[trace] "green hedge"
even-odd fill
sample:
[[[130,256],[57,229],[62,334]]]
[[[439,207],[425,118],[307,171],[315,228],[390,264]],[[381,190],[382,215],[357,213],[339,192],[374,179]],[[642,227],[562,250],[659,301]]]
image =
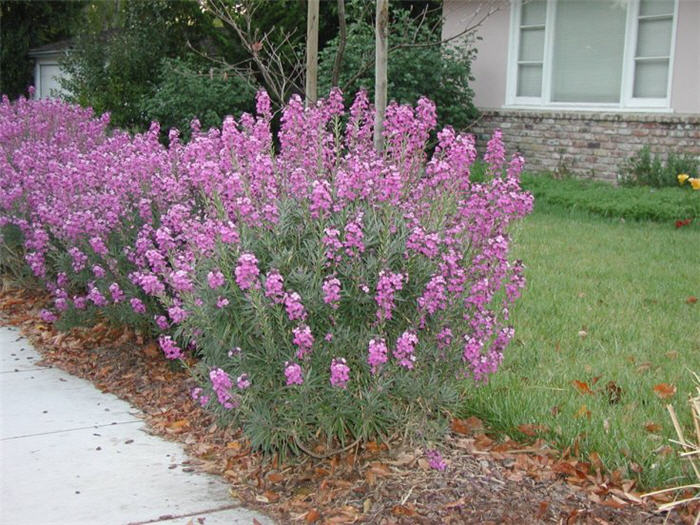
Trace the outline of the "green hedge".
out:
[[[589,213],[595,215],[612,218],[622,218],[626,220],[647,220],[661,222],[666,222],[693,218],[700,219],[700,191],[694,191],[687,187],[650,188],[646,187],[618,187],[605,182],[571,178],[555,179],[549,174],[524,174],[523,179],[523,186],[534,194],[536,209],[556,208]]]

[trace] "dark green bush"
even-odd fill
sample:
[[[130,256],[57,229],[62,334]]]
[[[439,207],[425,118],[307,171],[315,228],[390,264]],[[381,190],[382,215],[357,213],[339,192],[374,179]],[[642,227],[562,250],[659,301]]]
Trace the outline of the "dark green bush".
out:
[[[697,192],[685,191],[681,188],[618,187],[605,182],[571,178],[557,179],[545,174],[538,175],[526,174],[523,178],[523,187],[532,192],[535,197],[535,209],[555,208],[583,212],[605,217],[633,220],[646,220],[662,222],[670,222],[683,219],[700,217],[700,196]]]
[[[242,112],[255,110],[253,104],[255,92],[252,82],[247,82],[239,76],[228,76],[220,72],[202,73],[186,61],[178,59],[164,59],[161,64],[159,79],[152,92],[141,100],[140,107],[147,120],[158,121],[161,125],[162,133],[166,135],[170,128],[180,129],[184,141],[190,137],[190,123],[195,116],[200,122],[203,129],[220,126],[226,115],[238,115]]]
[[[112,125],[132,130],[145,130],[149,125],[140,109],[139,101],[153,89],[161,61],[165,57],[183,56],[189,53],[188,42],[196,43],[214,38],[215,33],[209,20],[193,0],[125,0],[121,2],[94,2],[85,10],[80,32],[75,36],[73,48],[64,60],[63,67],[68,74],[62,81],[62,86],[68,94],[68,100],[94,109],[96,113],[110,112]]]
[[[417,16],[406,9],[394,7],[391,12],[389,47],[399,47],[388,55],[388,98],[397,102],[413,104],[423,95],[435,102],[438,114],[438,129],[450,125],[459,130],[466,128],[478,114],[473,102],[473,92],[469,85],[471,79],[471,62],[477,50],[467,43],[452,43],[448,46],[431,45],[441,40],[441,21],[439,17],[434,20]],[[373,100],[374,74],[375,34],[371,10],[362,10],[363,4],[353,3],[348,6],[347,40],[339,83],[349,101],[359,89],[366,89]],[[331,76],[339,41],[337,37],[329,41],[319,54],[319,93],[327,93],[331,86]]]
[[[624,186],[649,186],[658,188],[678,185],[677,175],[684,173],[692,177],[697,177],[698,171],[698,160],[691,155],[677,155],[672,153],[668,155],[665,161],[658,155],[651,156],[649,146],[644,146],[638,153],[622,165],[618,183]]]

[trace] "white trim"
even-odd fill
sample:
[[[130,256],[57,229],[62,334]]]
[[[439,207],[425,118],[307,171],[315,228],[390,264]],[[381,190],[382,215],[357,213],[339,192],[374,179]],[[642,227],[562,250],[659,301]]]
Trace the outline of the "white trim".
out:
[[[555,33],[556,2],[553,0],[547,0],[545,14],[545,38],[543,54],[543,61],[542,84],[541,90],[542,98],[542,102],[551,101],[552,75],[552,67]]]
[[[543,56],[541,97],[517,97],[519,47],[521,34],[520,22],[523,0],[512,0],[511,8],[506,85],[506,99],[503,108],[525,109],[631,112],[637,111],[669,113],[673,111],[670,105],[678,20],[678,0],[674,0],[672,18],[672,28],[668,62],[666,97],[662,98],[634,97],[635,58],[638,38],[640,0],[630,0],[627,7],[624,44],[619,103],[606,104],[592,103],[558,103],[551,100],[553,50],[555,41],[555,20],[557,0],[546,0],[544,45]]]

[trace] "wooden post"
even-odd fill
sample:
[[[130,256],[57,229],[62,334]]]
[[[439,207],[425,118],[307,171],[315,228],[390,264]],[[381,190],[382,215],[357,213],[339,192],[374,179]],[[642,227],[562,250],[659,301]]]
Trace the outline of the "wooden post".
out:
[[[318,48],[319,7],[319,0],[308,0],[307,21],[306,66],[306,72],[305,95],[307,107],[315,105],[317,97]]]
[[[388,0],[376,0],[376,21],[375,32],[376,38],[375,51],[375,106],[374,147],[380,152],[384,150],[383,126],[387,101],[387,74],[388,26],[389,22],[388,11]]]

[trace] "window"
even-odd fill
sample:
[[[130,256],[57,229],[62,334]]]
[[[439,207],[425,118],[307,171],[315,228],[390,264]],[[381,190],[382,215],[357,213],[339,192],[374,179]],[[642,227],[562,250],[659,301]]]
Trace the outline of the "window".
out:
[[[676,0],[517,0],[512,11],[512,31],[508,85],[508,103],[516,105],[533,105],[558,107],[653,108],[668,108],[676,7]]]

